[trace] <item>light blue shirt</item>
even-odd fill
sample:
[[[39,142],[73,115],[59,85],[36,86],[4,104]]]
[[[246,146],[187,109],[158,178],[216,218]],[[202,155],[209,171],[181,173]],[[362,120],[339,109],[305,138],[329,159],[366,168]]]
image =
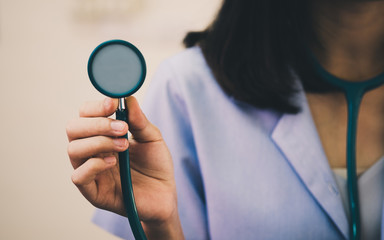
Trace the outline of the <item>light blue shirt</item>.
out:
[[[297,114],[283,114],[268,110],[261,110],[242,102],[237,101],[225,94],[215,80],[203,57],[200,49],[195,47],[186,50],[163,63],[151,83],[143,109],[147,116],[161,131],[174,160],[179,212],[186,239],[213,239],[217,240],[252,239],[277,239],[291,240],[305,239],[318,240],[348,239],[348,222],[339,191],[321,144],[304,93],[298,94],[297,99],[303,110]],[[114,234],[126,239],[133,239],[127,219],[105,211],[97,210],[93,221]]]

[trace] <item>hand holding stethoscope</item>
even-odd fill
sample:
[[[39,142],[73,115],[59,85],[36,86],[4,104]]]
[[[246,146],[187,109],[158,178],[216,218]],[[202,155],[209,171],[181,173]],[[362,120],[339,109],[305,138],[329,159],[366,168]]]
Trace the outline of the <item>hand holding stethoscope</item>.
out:
[[[83,195],[95,206],[104,209],[129,217],[132,228],[137,239],[145,239],[146,237],[141,227],[140,219],[147,229],[154,229],[156,235],[156,227],[150,226],[161,223],[168,223],[176,208],[176,192],[171,157],[159,131],[146,119],[134,97],[128,97],[119,100],[108,98],[103,101],[91,102],[86,103],[80,110],[80,118],[73,120],[68,124],[67,133],[69,141],[68,152],[72,164],[74,168],[72,179]],[[112,74],[121,72],[121,66],[126,71],[127,65],[131,74],[134,70],[129,68],[134,63],[139,63],[130,49],[121,41],[110,41],[108,47],[100,50],[95,58],[93,67],[103,71],[99,73],[95,72],[95,81],[101,80],[96,84],[102,84],[103,80],[114,81],[115,87],[122,75]],[[128,88],[140,86],[132,80],[128,85],[121,84],[116,88],[108,88],[102,85],[107,95],[116,94],[116,98],[121,93],[128,95],[132,93]],[[128,194],[136,199],[137,205],[133,201],[127,203],[129,196],[124,196],[125,205],[123,201],[123,194]],[[129,132],[126,121],[129,123],[129,130],[133,134],[129,142],[124,137]],[[108,118],[116,112],[121,121]],[[141,76],[140,71],[134,76]],[[123,174],[120,181],[120,170]],[[152,231],[146,231],[147,236]],[[127,152],[128,144],[130,154]],[[166,238],[166,234],[161,234]],[[134,197],[132,190],[133,185]]]

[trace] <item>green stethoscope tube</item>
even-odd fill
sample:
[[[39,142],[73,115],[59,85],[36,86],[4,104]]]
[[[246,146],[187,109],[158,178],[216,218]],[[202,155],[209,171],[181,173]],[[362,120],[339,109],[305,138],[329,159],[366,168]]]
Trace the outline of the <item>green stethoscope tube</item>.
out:
[[[125,208],[129,223],[131,227],[132,232],[136,240],[145,240],[147,239],[142,227],[140,220],[138,216],[136,205],[134,199],[131,177],[130,165],[129,154],[128,148],[126,151],[119,153],[119,159],[120,175],[123,198]],[[128,114],[127,109],[118,109],[116,112],[116,119],[128,122],[127,118]],[[127,134],[123,137],[127,138]]]
[[[356,138],[358,118],[360,103],[365,93],[384,84],[384,73],[381,74],[371,79],[361,82],[350,82],[336,77],[327,72],[318,62],[312,54],[312,56],[315,68],[318,74],[327,81],[343,90],[347,101],[348,112],[347,137],[347,147],[346,151],[347,165],[347,182],[349,205],[350,214],[349,229],[350,227],[349,235],[351,240],[359,240],[361,236],[360,213],[359,202],[358,187],[356,169]]]

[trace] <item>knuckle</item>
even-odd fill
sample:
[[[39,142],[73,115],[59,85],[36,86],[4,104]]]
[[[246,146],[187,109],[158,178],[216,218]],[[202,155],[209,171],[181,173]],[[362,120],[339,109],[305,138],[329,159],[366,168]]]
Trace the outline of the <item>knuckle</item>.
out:
[[[107,131],[111,130],[110,124],[111,120],[112,119],[105,118],[98,118],[96,122],[95,123],[94,127],[99,131]]]
[[[153,128],[154,132],[159,133],[160,133],[160,131],[158,127],[152,124],[151,124]]]
[[[93,152],[93,155],[97,155],[95,154],[100,153],[106,151],[108,147],[107,146],[106,141],[103,136],[99,136],[99,137],[94,138],[94,142],[93,140],[92,143],[90,147],[92,152]]]
[[[154,134],[159,138],[162,138],[162,134],[159,128],[152,124],[150,125],[152,125]]]
[[[71,180],[73,183],[73,184],[77,186],[82,184],[81,179],[76,173],[75,171],[74,171],[71,176]]]
[[[79,109],[79,114],[80,118],[81,116],[85,116],[88,108],[88,104],[89,106],[88,102],[86,102],[82,104]]]
[[[96,140],[94,141],[93,142],[93,148],[95,151],[100,150],[104,147],[104,144],[102,140],[98,137],[94,139]]]
[[[66,133],[69,138],[72,134],[73,130],[73,126],[75,123],[75,119],[72,119],[68,121],[66,125]]]
[[[104,115],[109,115],[115,111],[117,107],[117,106],[115,102],[117,101],[109,98],[107,98],[100,102],[100,108]]]
[[[73,144],[73,142],[70,142],[67,147],[67,153],[70,158],[72,158],[75,154],[75,150]]]

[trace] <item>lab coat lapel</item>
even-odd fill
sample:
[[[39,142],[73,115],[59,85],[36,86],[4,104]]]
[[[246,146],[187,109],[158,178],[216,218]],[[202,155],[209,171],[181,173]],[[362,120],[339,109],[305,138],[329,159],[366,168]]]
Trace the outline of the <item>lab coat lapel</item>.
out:
[[[301,99],[302,112],[295,114],[283,114],[272,133],[272,138],[305,186],[325,212],[335,224],[346,239],[348,235],[348,221],[342,203],[341,197],[339,193],[329,165],[322,147],[322,145],[315,127],[307,101],[303,93],[299,99]]]

